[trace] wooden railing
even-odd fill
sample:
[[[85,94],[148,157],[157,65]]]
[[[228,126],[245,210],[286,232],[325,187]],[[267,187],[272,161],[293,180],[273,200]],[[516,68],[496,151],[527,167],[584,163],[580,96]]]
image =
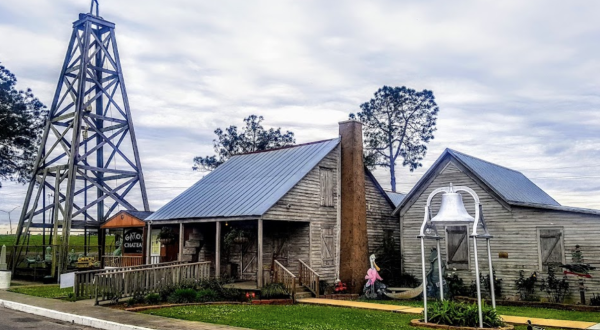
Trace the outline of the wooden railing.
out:
[[[181,283],[188,280],[205,280],[209,279],[210,273],[210,262],[199,262],[159,267],[112,272],[96,274],[94,279],[95,287],[96,304],[102,301],[112,300],[117,301],[122,298],[129,297],[136,295],[144,295],[157,292],[163,288]]]
[[[319,297],[319,287],[320,277],[318,273],[317,273],[303,261],[299,259],[299,284],[304,286],[308,288],[318,299]]]
[[[75,272],[74,279],[74,294],[76,298],[92,298],[95,293],[95,288],[94,283],[95,275],[103,273],[117,272],[121,271],[143,269],[161,267],[182,264],[186,262],[180,261],[159,264],[144,265],[125,267],[116,268],[110,269],[103,269],[84,271]]]
[[[144,256],[109,256],[105,255],[101,258],[103,258],[105,267],[123,267],[138,266],[144,263]]]
[[[289,293],[292,299],[295,301],[296,286],[297,282],[297,277],[276,260],[274,260],[274,264],[273,283],[282,283],[285,288]]]

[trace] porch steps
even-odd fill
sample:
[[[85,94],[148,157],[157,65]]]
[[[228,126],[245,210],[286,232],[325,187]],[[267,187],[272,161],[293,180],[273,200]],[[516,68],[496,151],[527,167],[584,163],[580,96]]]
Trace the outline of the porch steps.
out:
[[[295,299],[301,299],[312,298],[315,296],[314,295],[307,287],[299,285],[297,285],[296,288],[296,292]]]

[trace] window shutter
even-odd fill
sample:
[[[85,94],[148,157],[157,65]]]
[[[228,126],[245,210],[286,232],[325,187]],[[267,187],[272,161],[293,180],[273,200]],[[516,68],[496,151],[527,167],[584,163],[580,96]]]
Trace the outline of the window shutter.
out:
[[[323,227],[322,230],[322,242],[321,246],[322,248],[321,254],[322,253],[323,266],[334,266],[335,253],[334,246],[334,231],[333,227]]]
[[[334,206],[333,199],[333,170],[329,168],[320,168],[320,190],[321,206],[330,206],[328,207]]]
[[[563,253],[561,241],[562,235],[562,229],[539,229],[540,241],[540,249],[542,266],[545,271],[549,265],[554,265],[562,263],[563,259]]]
[[[447,236],[447,258],[448,266],[451,266],[455,268],[464,269],[468,268],[469,257],[468,242],[468,230],[467,226],[450,226],[446,228]]]

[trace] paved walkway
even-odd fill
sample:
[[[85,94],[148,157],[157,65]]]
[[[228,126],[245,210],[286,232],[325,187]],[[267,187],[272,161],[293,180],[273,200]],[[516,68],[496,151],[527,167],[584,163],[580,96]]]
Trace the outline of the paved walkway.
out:
[[[338,300],[314,298],[298,299],[298,303],[344,307],[365,309],[414,314],[420,314],[423,312],[423,308],[419,307],[403,306],[353,301]],[[518,324],[522,325],[527,324],[527,320],[531,320],[534,325],[545,327],[572,329],[581,329],[600,330],[600,324],[591,322],[559,320],[536,318],[532,318],[515,316],[501,315],[505,322],[512,324]]]
[[[106,307],[94,306],[94,300],[89,300],[74,302],[70,302],[54,299],[37,297],[0,290],[0,300],[4,300],[70,314],[98,319],[134,327],[141,329],[171,330],[175,329],[180,330],[240,330],[245,329],[235,327],[198,322],[187,321],[161,317],[152,315],[142,314],[107,308]]]

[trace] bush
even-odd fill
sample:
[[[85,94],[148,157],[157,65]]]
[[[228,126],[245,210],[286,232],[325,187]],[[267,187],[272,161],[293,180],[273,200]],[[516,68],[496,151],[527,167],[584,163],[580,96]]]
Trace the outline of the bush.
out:
[[[242,294],[240,290],[236,289],[228,288],[224,288],[223,285],[229,283],[229,280],[210,279],[210,280],[199,282],[199,289],[210,289],[214,291],[219,295],[220,299],[230,301],[236,301],[241,300]]]
[[[127,300],[127,306],[129,307],[133,306],[137,304],[144,303],[144,296],[143,296],[140,294],[135,294],[134,296]]]
[[[600,295],[594,294],[593,294],[591,299],[590,297],[590,305],[593,306],[600,306]]]
[[[289,298],[289,294],[283,285],[284,284],[278,283],[270,283],[261,289],[261,298],[271,299],[288,298]]]
[[[199,302],[211,302],[220,300],[220,298],[219,294],[215,291],[211,289],[204,289],[197,292],[197,299],[195,299]]]
[[[146,303],[153,305],[158,304],[161,300],[161,298],[159,294],[157,293],[151,293],[147,295],[144,297]]]
[[[562,279],[558,279],[555,274],[555,268],[550,266],[548,269],[548,273],[547,278],[542,281],[540,288],[541,291],[545,291],[552,302],[558,303],[562,303],[568,293],[569,288],[569,284],[567,281],[567,277],[564,275]]]
[[[540,299],[535,295],[535,285],[537,281],[537,274],[538,273],[534,272],[527,278],[524,277],[524,272],[520,270],[519,277],[515,282],[516,287],[519,293],[520,299],[524,301],[536,301]]]
[[[479,327],[478,308],[477,304],[469,304],[446,300],[442,301],[437,301],[429,305],[427,309],[429,317],[429,322],[453,326],[468,327]],[[500,327],[504,325],[503,321],[492,307],[482,304],[482,314],[484,327],[489,327],[491,328]]]
[[[197,295],[198,295],[196,290],[191,288],[186,288],[188,289],[178,289],[176,290],[169,296],[168,301],[172,303],[191,303],[196,301],[197,299]]]
[[[456,273],[452,273],[452,275],[449,274],[446,279],[446,281],[448,285],[448,295],[450,299],[460,296],[468,296],[469,294],[469,290],[464,284],[463,279],[459,277]]]
[[[170,285],[161,288],[158,293],[160,297],[160,301],[168,301],[169,297],[174,293],[176,289],[179,289],[176,286]]]

